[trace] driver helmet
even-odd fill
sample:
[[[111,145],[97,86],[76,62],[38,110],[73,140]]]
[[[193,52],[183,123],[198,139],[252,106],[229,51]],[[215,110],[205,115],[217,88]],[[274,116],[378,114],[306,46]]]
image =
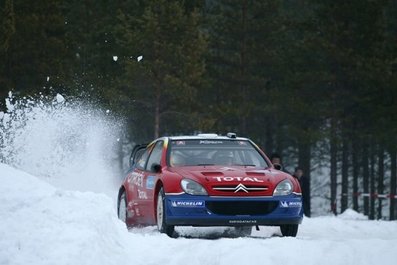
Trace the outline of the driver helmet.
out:
[[[220,151],[216,156],[216,162],[222,165],[231,165],[233,164],[233,160],[234,156],[232,151]]]

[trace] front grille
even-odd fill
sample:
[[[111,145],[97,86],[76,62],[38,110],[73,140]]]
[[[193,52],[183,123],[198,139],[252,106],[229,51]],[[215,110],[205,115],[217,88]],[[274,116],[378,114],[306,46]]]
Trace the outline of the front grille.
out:
[[[207,207],[212,213],[222,215],[264,215],[270,213],[277,208],[278,202],[276,201],[265,202],[261,201],[210,201],[205,203]]]
[[[263,192],[268,190],[268,188],[267,186],[255,185],[244,185],[240,184],[238,185],[217,185],[212,187],[213,190],[224,192],[239,193],[241,192],[246,193],[259,192]]]

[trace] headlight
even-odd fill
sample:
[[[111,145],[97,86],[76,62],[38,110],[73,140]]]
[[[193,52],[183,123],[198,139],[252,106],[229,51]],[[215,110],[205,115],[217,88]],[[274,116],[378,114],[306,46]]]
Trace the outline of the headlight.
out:
[[[203,186],[192,180],[188,179],[183,179],[181,182],[181,186],[184,191],[188,194],[193,195],[207,195],[207,191],[203,188]]]
[[[273,196],[288,195],[292,193],[293,189],[293,185],[290,180],[287,179],[280,182],[275,189],[273,193]]]

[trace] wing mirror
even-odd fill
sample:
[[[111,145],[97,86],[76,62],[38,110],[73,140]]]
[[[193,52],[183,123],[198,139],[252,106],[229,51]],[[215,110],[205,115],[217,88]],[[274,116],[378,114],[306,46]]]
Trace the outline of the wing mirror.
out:
[[[277,163],[273,164],[274,168],[278,170],[282,170],[282,166],[279,164],[275,164]]]
[[[155,164],[157,163],[153,164],[151,168],[152,172],[159,173],[163,172],[162,171],[162,168],[160,164]]]

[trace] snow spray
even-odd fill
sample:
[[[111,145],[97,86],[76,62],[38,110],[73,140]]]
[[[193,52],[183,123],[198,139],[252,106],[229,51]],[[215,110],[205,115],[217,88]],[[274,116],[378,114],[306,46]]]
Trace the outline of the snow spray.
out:
[[[5,163],[34,175],[49,182],[55,186],[63,189],[104,193],[114,198],[120,181],[120,166],[118,152],[120,147],[119,140],[122,133],[122,122],[117,120],[107,111],[76,99],[66,100],[62,95],[58,94],[53,98],[44,97],[16,99],[10,92],[6,102],[7,112],[0,112],[0,162]]]

